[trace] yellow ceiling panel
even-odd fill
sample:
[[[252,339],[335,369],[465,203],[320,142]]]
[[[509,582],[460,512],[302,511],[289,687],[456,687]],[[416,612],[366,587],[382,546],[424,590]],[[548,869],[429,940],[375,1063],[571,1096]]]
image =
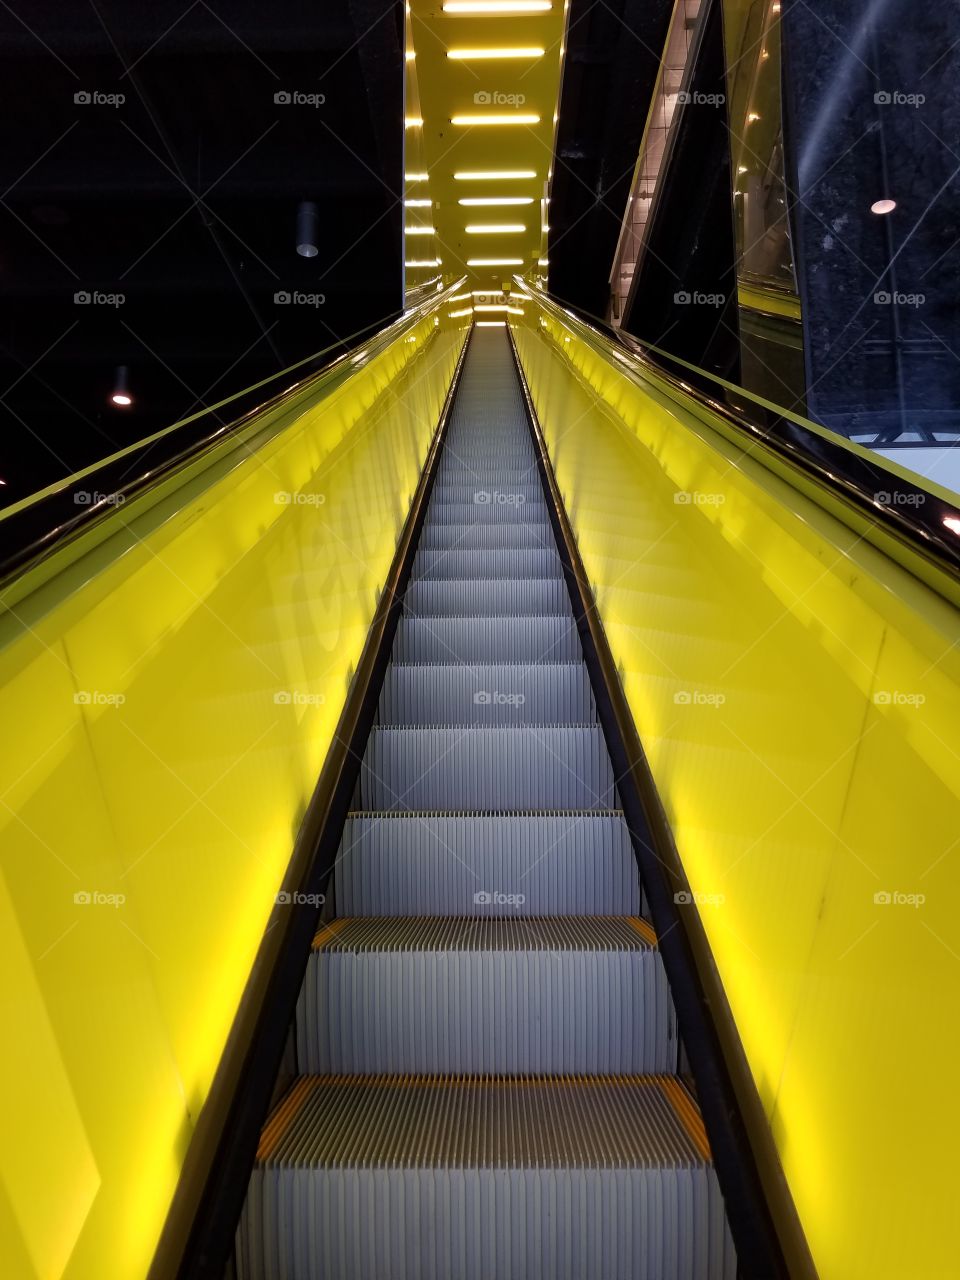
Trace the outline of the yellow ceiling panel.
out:
[[[427,178],[406,183],[407,200],[430,200],[431,204],[406,207],[406,227],[433,226],[434,236],[414,232],[406,237],[406,260],[439,264],[407,268],[407,284],[412,287],[437,274],[448,280],[467,274],[469,289],[495,290],[517,272],[533,276],[546,251],[546,216],[556,124],[567,5],[561,0],[412,0],[407,9],[407,117],[424,123],[405,128],[407,175],[427,173]]]

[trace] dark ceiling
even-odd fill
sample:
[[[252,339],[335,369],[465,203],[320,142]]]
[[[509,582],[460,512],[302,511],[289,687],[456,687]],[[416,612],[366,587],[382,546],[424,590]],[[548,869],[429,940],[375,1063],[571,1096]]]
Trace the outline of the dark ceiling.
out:
[[[671,8],[670,0],[571,0],[550,207],[549,288],[556,297],[601,317],[605,314],[609,291],[608,281],[665,39]]]
[[[403,9],[398,0],[270,0],[52,0],[39,6],[11,0],[0,5],[0,229],[0,282],[5,298],[0,326],[0,502],[9,503],[399,310],[402,303],[402,179]],[[295,214],[302,199],[319,207],[319,256],[303,258],[295,253]],[[118,365],[127,365],[135,404],[124,411],[108,403]],[[286,304],[274,298],[282,293],[323,296]],[[276,95],[322,95],[322,101],[279,101]]]

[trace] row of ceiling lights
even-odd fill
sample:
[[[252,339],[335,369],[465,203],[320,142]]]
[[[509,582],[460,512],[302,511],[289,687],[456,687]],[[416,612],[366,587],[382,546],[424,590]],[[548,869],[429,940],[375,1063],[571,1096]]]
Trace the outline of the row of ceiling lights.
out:
[[[445,14],[503,16],[551,11],[553,0],[445,0],[442,7]],[[545,50],[542,46],[509,46],[505,47],[449,48],[446,57],[457,61],[519,59],[531,60],[544,56]],[[451,116],[451,123],[458,127],[536,125],[541,121],[538,113],[469,113]],[[537,176],[535,170],[500,170],[496,171],[461,171],[454,174],[455,180],[509,181],[519,179],[533,180]],[[533,196],[484,196],[459,199],[458,204],[465,207],[516,207],[535,203]],[[525,223],[470,223],[464,228],[469,235],[526,233],[527,227]],[[469,267],[523,266],[523,258],[499,258],[471,258],[466,261]],[[407,267],[439,267],[443,260],[438,258],[406,260]],[[434,227],[410,225],[405,228],[408,235],[435,235]],[[430,200],[409,199],[404,204],[409,208],[432,208]],[[422,127],[422,117],[406,117],[406,128]],[[407,173],[407,182],[427,181],[428,174]],[[415,51],[409,50],[407,60],[415,59]]]

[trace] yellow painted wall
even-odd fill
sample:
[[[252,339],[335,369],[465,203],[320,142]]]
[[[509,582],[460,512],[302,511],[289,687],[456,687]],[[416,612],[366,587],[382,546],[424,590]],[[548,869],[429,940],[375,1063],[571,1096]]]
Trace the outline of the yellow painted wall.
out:
[[[0,713],[3,725],[0,793],[0,985],[7,1042],[0,1056],[0,1089],[7,1111],[0,1151],[0,1275],[17,1280],[130,1280],[148,1269],[181,1166],[363,646],[465,334],[429,311],[396,327],[391,343],[372,342],[368,356],[269,414],[270,429],[224,445],[157,505],[156,494],[117,510],[106,532],[57,556],[55,564],[8,592],[0,624]]]
[[[597,605],[687,873],[699,910],[817,1267],[823,1280],[936,1280],[960,1274],[950,1226],[956,1215],[956,1161],[960,1116],[949,1095],[960,1045],[960,629],[957,609],[691,412],[630,373],[554,307],[531,302],[512,328]],[[895,896],[922,895],[918,905]]]

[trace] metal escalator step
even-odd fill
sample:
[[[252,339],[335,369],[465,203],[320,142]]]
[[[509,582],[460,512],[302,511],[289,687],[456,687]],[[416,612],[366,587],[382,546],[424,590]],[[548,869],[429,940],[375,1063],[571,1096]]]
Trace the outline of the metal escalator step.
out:
[[[530,500],[517,501],[494,498],[492,494],[485,494],[485,500],[464,503],[436,502],[431,504],[425,528],[435,525],[522,524],[549,525],[548,507],[542,501]]]
[[[419,663],[526,662],[531,663],[581,660],[582,653],[577,626],[572,616],[535,618],[447,617],[434,618],[401,616],[398,624],[392,652],[393,661]]]
[[[485,483],[498,483],[507,485],[519,483],[538,484],[539,480],[536,457],[532,450],[525,456],[520,457],[512,456],[502,448],[493,447],[486,459],[450,458],[437,468],[437,481],[471,484],[478,479]]]
[[[531,724],[552,725],[593,723],[596,717],[590,682],[582,661],[532,666],[502,663],[473,666],[391,664],[386,673],[378,708],[378,722],[383,726],[417,726],[471,724]]]
[[[240,1280],[512,1280],[735,1280],[736,1260],[702,1123],[692,1098],[675,1078],[660,1076],[485,1078],[339,1075],[301,1077],[272,1115],[263,1133],[237,1238]]]
[[[373,728],[360,769],[357,808],[398,811],[437,810],[611,809],[616,806],[613,770],[602,733],[598,727],[504,727]]]
[[[428,522],[423,530],[419,545],[423,549],[493,550],[555,548],[556,544],[551,526],[547,523],[509,523],[465,524],[458,526],[444,523],[434,524]]]
[[[555,548],[533,550],[475,551],[454,550],[450,551],[417,550],[411,573],[414,580],[424,577],[437,579],[480,578],[553,578],[561,576],[561,561]]]
[[[508,505],[521,502],[543,502],[543,490],[538,479],[529,479],[522,483],[506,485],[496,485],[476,483],[469,480],[458,482],[446,482],[438,478],[433,487],[432,494],[434,502],[477,505],[486,504],[489,498],[489,505]]]
[[[347,818],[336,863],[335,892],[338,913],[351,916],[471,915],[475,916],[638,915],[641,907],[638,873],[627,826],[619,813],[584,812],[557,814],[354,814]]]
[[[671,1071],[677,1067],[677,1049],[670,996],[652,928],[643,920],[625,918],[360,918],[334,922],[338,929],[322,928],[314,942],[297,1008],[297,1064],[303,1073],[630,1074]]]
[[[544,579],[490,579],[452,580],[422,579],[409,585],[404,595],[405,610],[411,616],[472,616],[511,617],[573,614],[569,595],[562,578]]]

